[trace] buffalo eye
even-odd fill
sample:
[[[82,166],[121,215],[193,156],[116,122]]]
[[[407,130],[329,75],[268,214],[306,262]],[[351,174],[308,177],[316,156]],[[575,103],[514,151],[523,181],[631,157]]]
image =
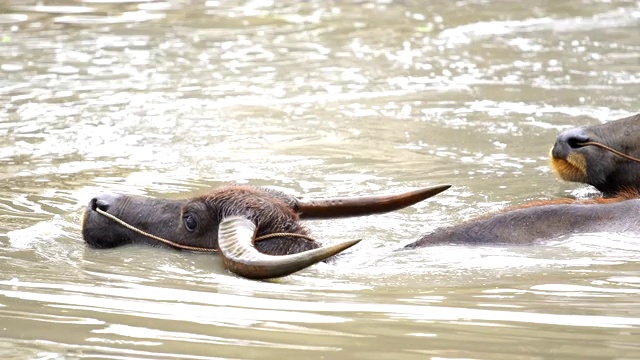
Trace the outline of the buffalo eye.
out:
[[[194,232],[197,228],[198,224],[198,220],[197,218],[194,214],[190,213],[187,213],[183,215],[183,223],[186,230],[190,232]]]

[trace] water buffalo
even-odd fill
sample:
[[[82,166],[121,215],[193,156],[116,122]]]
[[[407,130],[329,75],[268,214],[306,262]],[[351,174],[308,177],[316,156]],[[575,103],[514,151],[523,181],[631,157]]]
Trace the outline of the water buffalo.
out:
[[[173,200],[123,195],[100,195],[90,201],[83,218],[82,233],[85,241],[93,248],[109,248],[131,243],[166,244],[172,247],[200,251],[219,251],[226,267],[241,276],[257,279],[285,276],[318,262],[356,244],[358,240],[349,241],[326,247],[313,240],[299,221],[307,219],[323,219],[367,215],[392,211],[414,204],[447,189],[450,185],[442,185],[397,195],[303,201],[275,190],[249,186],[228,186],[217,189],[205,195],[185,200]],[[425,235],[404,248],[411,249],[440,244],[490,245],[495,244],[522,245],[579,232],[624,231],[640,232],[640,222],[629,221],[628,213],[639,213],[640,200],[632,200],[637,196],[629,194],[615,198],[586,200],[579,202],[569,199],[535,202],[440,229]]]
[[[186,200],[172,200],[120,195],[101,195],[91,200],[83,218],[83,237],[91,247],[106,248],[132,243],[164,243],[177,248],[202,251],[219,251],[226,267],[239,275],[257,279],[285,276],[334,255],[359,242],[355,240],[324,247],[312,239],[299,220],[324,219],[375,214],[399,209],[416,203],[446,190],[449,186],[443,185],[397,195],[303,201],[278,191],[250,186],[226,186],[206,195]],[[591,184],[610,197],[579,201],[569,199],[535,202],[478,218],[424,235],[404,248],[409,249],[441,244],[528,244],[569,234],[584,232],[625,232],[640,233],[640,222],[628,215],[640,213],[639,166],[632,157],[640,156],[640,114],[601,125],[573,129],[561,133],[551,151],[552,165],[563,179]]]
[[[306,219],[325,219],[375,214],[397,210],[414,204],[448,189],[451,185],[441,185],[396,195],[385,195],[354,198],[340,198],[304,201],[271,189],[249,186],[234,185],[219,188],[205,195],[183,200],[173,200],[134,196],[106,194],[95,197],[90,202],[83,217],[82,234],[86,243],[95,248],[109,248],[132,243],[165,244],[176,248],[200,251],[220,252],[226,267],[239,275],[250,278],[273,278],[287,275],[323,260],[356,244],[359,240],[348,241],[324,248],[311,238],[299,221]]]
[[[413,248],[442,243],[485,244],[529,244],[539,240],[555,238],[566,234],[592,232],[617,232],[640,233],[640,221],[630,214],[639,214],[640,206],[640,125],[640,114],[594,126],[571,129],[559,134],[550,152],[552,166],[561,178],[570,181],[586,183],[594,186],[604,194],[605,198],[578,201],[570,199],[562,199],[535,202],[508,209],[500,213],[478,218],[465,223],[437,230],[406,247]]]
[[[607,197],[614,197],[620,192],[629,190],[640,191],[640,164],[637,159],[640,155],[640,114],[598,125],[571,129],[563,132],[558,135],[550,154],[552,166],[559,176],[564,180],[589,184],[595,187]]]

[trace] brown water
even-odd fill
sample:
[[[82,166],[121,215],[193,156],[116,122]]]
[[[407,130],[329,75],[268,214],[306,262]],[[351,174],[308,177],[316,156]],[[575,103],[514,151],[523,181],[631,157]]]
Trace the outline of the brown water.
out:
[[[484,247],[444,246],[412,251],[393,252],[428,231],[532,199],[593,195],[591,188],[558,181],[548,168],[547,153],[558,131],[582,124],[593,124],[636,112],[640,104],[640,3],[636,1],[434,1],[324,2],[271,1],[3,0],[0,9],[0,359],[207,359],[640,359],[640,242],[630,235],[608,233],[575,235],[533,247]],[[354,219],[308,223],[315,236],[327,242],[356,237],[366,239],[333,265],[323,264],[273,282],[248,281],[225,272],[219,260],[213,256],[134,246],[102,251],[86,248],[79,234],[82,210],[92,196],[103,191],[180,197],[202,192],[230,181],[277,187],[302,197],[386,193],[451,182],[455,187],[427,202],[393,214]]]

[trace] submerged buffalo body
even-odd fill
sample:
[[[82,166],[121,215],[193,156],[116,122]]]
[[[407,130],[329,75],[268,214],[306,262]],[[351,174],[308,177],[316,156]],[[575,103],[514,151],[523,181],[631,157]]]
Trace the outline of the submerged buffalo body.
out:
[[[640,191],[640,163],[619,154],[636,158],[640,157],[640,114],[598,125],[571,129],[559,134],[550,154],[552,166],[559,176],[564,180],[589,184],[595,187],[606,196],[611,197],[615,196],[622,191]]]
[[[577,201],[570,199],[563,199],[535,202],[510,208],[502,212],[481,217],[449,227],[441,228],[406,246],[407,249],[411,249],[439,244],[498,245],[527,245],[576,233],[613,232],[640,233],[640,219],[634,214],[640,214],[640,200],[631,192],[618,197],[609,199],[597,199]]]

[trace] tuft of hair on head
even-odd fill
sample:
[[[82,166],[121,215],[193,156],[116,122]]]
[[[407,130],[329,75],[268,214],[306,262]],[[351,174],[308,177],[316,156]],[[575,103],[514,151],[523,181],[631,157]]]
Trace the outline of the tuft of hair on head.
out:
[[[573,153],[566,159],[551,158],[550,165],[559,177],[566,181],[579,182],[586,182],[587,179],[586,162],[582,155],[574,154]]]

